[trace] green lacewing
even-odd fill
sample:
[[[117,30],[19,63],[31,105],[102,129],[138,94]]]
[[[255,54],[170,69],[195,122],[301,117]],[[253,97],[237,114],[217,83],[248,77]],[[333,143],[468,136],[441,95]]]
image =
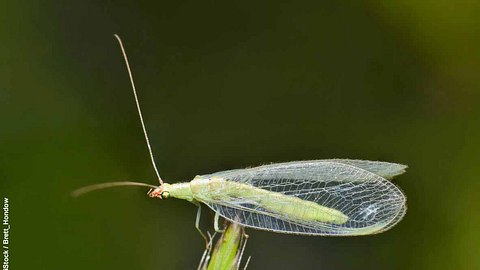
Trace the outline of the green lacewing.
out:
[[[142,115],[132,75],[123,45],[119,37],[115,35],[120,45],[126,64],[144,134],[150,155],[151,161],[160,183],[159,186],[134,182],[112,182],[93,185],[76,190],[74,196],[98,189],[116,186],[144,186],[152,188],[148,193],[150,197],[162,199],[173,198],[183,199],[196,204],[203,203],[225,219],[251,228],[281,233],[308,235],[325,235],[340,236],[363,235],[379,233],[389,229],[399,222],[406,213],[406,198],[403,192],[389,180],[405,172],[406,165],[377,161],[340,159],[301,161],[271,164],[252,168],[232,170],[197,176],[190,182],[172,184],[164,183],[157,170]]]

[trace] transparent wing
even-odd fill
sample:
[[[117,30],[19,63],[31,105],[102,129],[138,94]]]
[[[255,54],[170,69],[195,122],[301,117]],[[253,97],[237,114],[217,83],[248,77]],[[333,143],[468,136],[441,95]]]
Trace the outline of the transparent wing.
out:
[[[302,200],[314,202],[320,205],[339,211],[348,217],[347,221],[341,224],[294,219],[279,211],[273,211],[265,207],[265,202],[271,203],[286,204],[281,196],[273,196],[269,193],[262,192],[244,197],[233,191],[231,185],[225,185],[209,190],[209,195],[199,199],[225,218],[249,227],[283,233],[318,235],[360,235],[377,233],[387,230],[399,222],[406,212],[406,199],[401,190],[392,183],[376,174],[355,166],[341,162],[329,160],[319,160],[273,164],[247,169],[220,172],[200,177],[205,178],[220,177],[227,181],[232,181],[250,186],[258,189],[262,189],[288,196],[294,196]],[[299,207],[298,211],[305,211]]]
[[[300,163],[308,163],[308,164],[324,162],[334,162],[341,163],[357,167],[368,171],[387,179],[391,179],[399,175],[403,174],[408,166],[402,164],[386,162],[378,161],[361,160],[343,159],[326,159],[324,160],[296,161],[293,162],[279,163],[257,167],[258,168],[272,166],[280,166],[287,165],[293,163],[297,164]],[[211,175],[222,175],[227,173],[244,170],[242,169],[237,169],[233,170],[218,172]]]
[[[402,164],[386,162],[378,161],[361,160],[339,159],[330,159],[323,161],[328,161],[341,163],[354,166],[368,171],[387,179],[391,179],[399,175],[404,174],[408,166]]]

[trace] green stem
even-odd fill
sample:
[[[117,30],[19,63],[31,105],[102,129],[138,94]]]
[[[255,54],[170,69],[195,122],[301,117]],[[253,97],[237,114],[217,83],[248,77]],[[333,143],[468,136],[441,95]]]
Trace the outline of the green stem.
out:
[[[207,270],[229,270],[238,269],[239,267],[244,244],[246,239],[243,227],[235,223],[229,223],[225,231],[215,245]]]

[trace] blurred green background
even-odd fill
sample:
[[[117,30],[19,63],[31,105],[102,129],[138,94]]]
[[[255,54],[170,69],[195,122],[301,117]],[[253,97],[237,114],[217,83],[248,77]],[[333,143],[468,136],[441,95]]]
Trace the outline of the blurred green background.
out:
[[[0,195],[10,198],[11,246],[11,269],[195,269],[205,244],[194,228],[196,208],[187,202],[176,200],[161,201],[148,198],[145,189],[135,187],[104,190],[73,200],[68,193],[81,186],[107,181],[134,180],[155,184],[156,180],[148,156],[123,60],[113,34],[118,33],[123,38],[133,70],[152,144],[161,175],[170,182],[187,181],[200,174],[273,162],[330,158],[349,158],[392,161],[410,165],[408,172],[395,181],[407,194],[409,208],[405,219],[390,231],[375,236],[344,238],[302,237],[247,230],[251,237],[245,254],[253,256],[249,269],[480,269],[480,181],[478,177],[480,138],[480,1],[468,1],[268,1],[7,1],[2,2],[0,12]],[[213,213],[204,213],[202,227],[212,230]]]

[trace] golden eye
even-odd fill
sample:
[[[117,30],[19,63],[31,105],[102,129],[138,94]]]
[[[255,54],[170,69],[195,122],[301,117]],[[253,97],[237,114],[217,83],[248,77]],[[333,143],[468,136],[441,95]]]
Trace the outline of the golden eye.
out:
[[[170,197],[170,193],[168,191],[164,191],[161,193],[161,197],[164,199],[166,199]]]

